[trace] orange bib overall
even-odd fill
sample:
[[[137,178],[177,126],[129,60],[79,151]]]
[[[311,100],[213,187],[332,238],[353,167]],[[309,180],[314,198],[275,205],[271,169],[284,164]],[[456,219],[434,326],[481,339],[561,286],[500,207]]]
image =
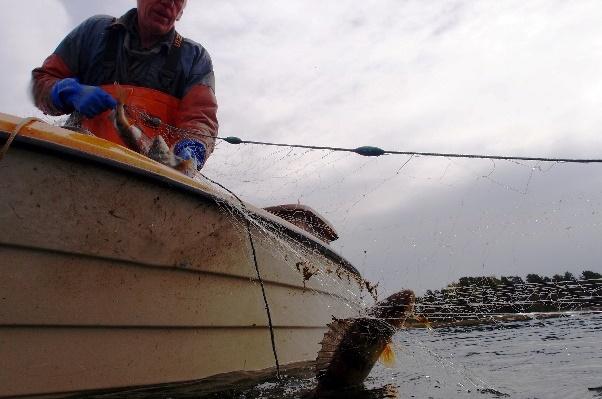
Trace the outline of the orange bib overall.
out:
[[[172,96],[154,89],[125,85],[102,85],[101,88],[118,100],[120,92],[124,93],[124,100],[128,110],[127,116],[130,123],[141,129],[143,133],[151,139],[158,135],[162,135],[168,146],[172,147],[180,138],[175,130],[169,129],[175,126],[175,118],[180,104],[180,100]],[[81,127],[96,136],[127,147],[125,143],[116,130],[110,115],[111,111],[106,111],[93,118],[82,118]]]

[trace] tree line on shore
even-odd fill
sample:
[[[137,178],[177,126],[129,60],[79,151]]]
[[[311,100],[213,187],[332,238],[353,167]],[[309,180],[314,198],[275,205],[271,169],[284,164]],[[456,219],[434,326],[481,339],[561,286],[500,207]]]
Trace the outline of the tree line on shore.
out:
[[[433,291],[429,290],[421,297],[417,298],[417,311],[432,321],[446,322],[479,319],[503,314],[587,310],[602,310],[602,274],[586,270],[577,279],[572,273],[556,274],[551,277],[534,274],[528,274],[525,279],[515,276],[464,277],[442,289]]]

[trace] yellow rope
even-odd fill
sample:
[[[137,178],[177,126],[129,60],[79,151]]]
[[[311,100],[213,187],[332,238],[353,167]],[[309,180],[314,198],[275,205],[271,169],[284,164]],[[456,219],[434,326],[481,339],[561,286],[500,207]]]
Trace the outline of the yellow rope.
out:
[[[6,142],[0,151],[0,161],[3,159],[13,141],[23,128],[34,122],[43,122],[39,119],[34,117],[29,117],[22,119],[20,123],[16,125]]]

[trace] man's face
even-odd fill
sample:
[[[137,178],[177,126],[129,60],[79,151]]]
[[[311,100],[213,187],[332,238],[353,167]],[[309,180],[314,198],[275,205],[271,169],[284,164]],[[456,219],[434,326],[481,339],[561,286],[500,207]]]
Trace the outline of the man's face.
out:
[[[183,10],[185,4],[185,0],[137,0],[138,15],[139,23],[144,26],[156,35],[163,35],[168,33],[174,26],[176,20]]]

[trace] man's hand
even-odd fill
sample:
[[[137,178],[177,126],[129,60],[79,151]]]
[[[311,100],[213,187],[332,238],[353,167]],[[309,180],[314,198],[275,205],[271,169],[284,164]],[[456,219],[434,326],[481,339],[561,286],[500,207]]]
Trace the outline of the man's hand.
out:
[[[51,93],[51,100],[56,108],[66,113],[77,111],[86,117],[91,118],[107,110],[115,107],[117,103],[113,97],[100,88],[95,86],[82,85],[75,78],[68,78],[58,81],[53,87]]]
[[[206,155],[206,149],[204,144],[198,141],[191,139],[183,139],[176,143],[173,149],[175,156],[182,160],[188,160],[192,161],[195,169],[200,170],[203,166],[205,161]]]

